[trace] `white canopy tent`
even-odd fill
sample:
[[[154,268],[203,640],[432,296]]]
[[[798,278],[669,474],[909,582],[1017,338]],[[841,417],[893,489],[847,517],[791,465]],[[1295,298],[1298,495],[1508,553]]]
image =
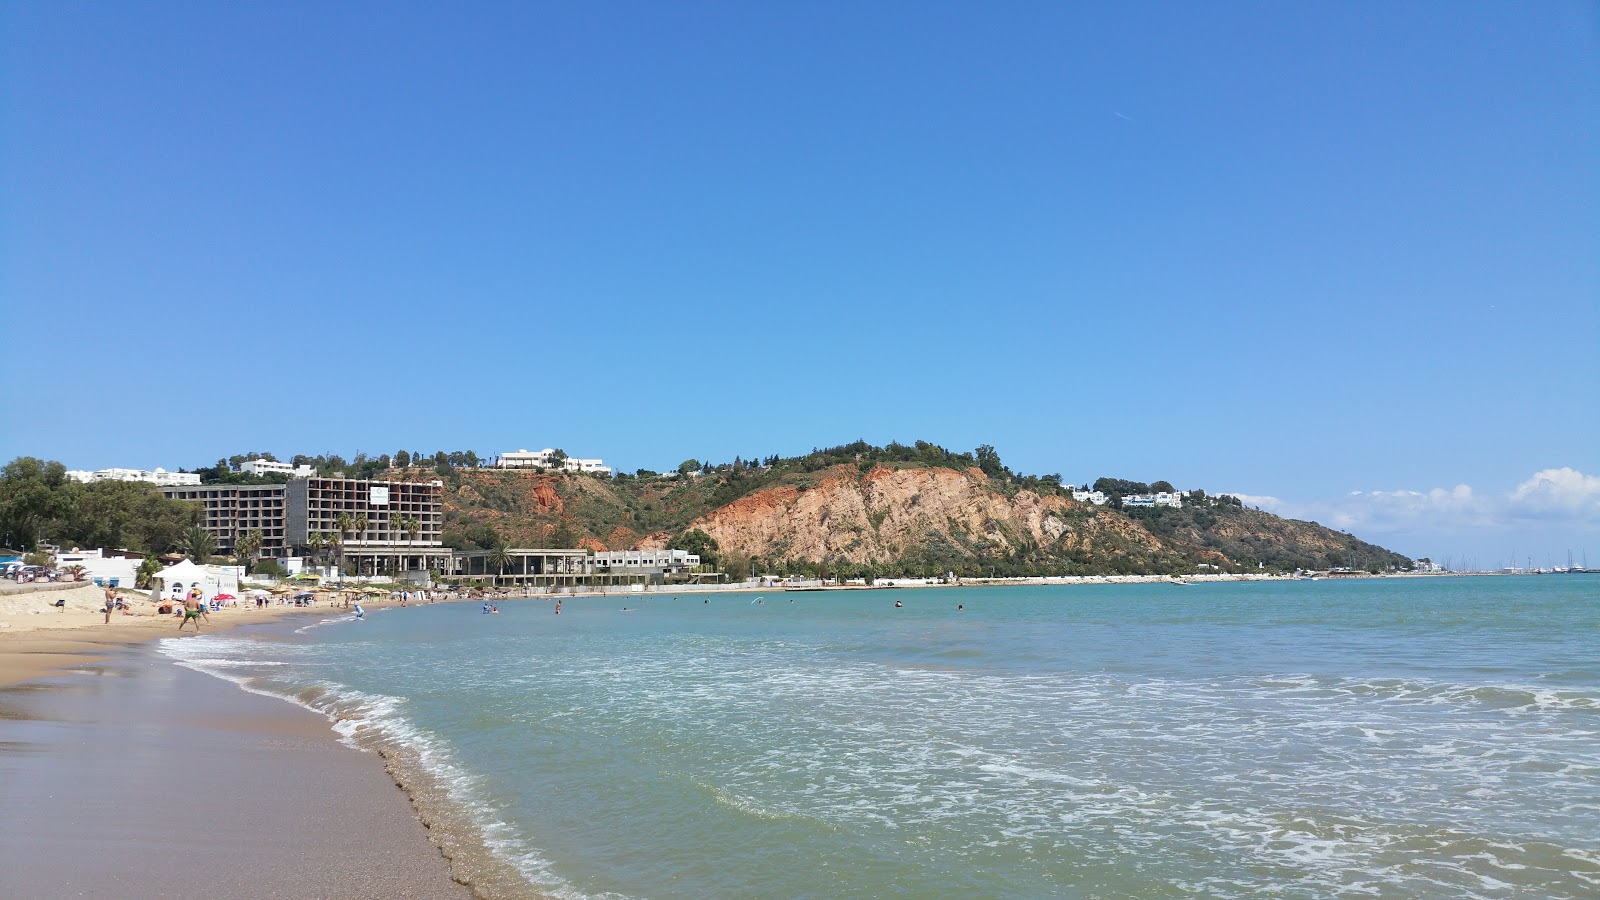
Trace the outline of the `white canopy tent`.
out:
[[[207,600],[221,593],[238,594],[237,576],[218,567],[202,567],[189,560],[184,560],[156,573],[153,578],[161,582],[161,593],[166,596],[179,596],[198,585]]]

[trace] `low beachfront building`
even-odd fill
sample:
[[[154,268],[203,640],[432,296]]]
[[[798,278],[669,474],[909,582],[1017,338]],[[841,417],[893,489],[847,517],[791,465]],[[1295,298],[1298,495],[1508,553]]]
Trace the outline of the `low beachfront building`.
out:
[[[281,475],[292,479],[307,478],[317,474],[312,466],[304,464],[296,466],[276,461],[261,459],[243,461],[238,468],[240,473],[262,476],[272,476]]]
[[[1088,502],[1098,506],[1106,503],[1108,498],[1103,492],[1097,491],[1079,490],[1075,489],[1071,493],[1072,498],[1076,501],[1081,502]]]
[[[555,455],[557,451],[551,447],[538,451],[528,451],[524,449],[502,453],[493,465],[498,468],[511,469],[525,468],[544,469],[558,469],[568,472],[607,475],[612,474],[612,469],[604,465],[601,459],[584,459],[567,456],[558,460]]]
[[[507,557],[497,561],[497,554],[488,550],[464,550],[455,552],[453,573],[456,578],[489,586],[506,587],[534,587],[557,588],[622,583],[608,576],[594,576],[587,568],[588,551],[582,549],[513,548],[506,551]]]
[[[137,571],[143,560],[139,554],[125,555],[116,551],[108,553],[100,548],[60,551],[55,554],[56,566],[63,570],[76,566],[83,569],[83,579],[97,583],[132,588],[136,582]]]
[[[161,486],[198,485],[201,480],[198,473],[169,472],[159,467],[152,471],[123,468],[111,468],[93,471],[71,470],[65,472],[68,478],[78,482],[89,483],[97,481],[126,481],[151,483]]]
[[[587,559],[590,572],[635,573],[664,575],[669,574],[686,574],[701,565],[700,557],[685,550],[664,549],[660,550],[632,550],[596,552]]]

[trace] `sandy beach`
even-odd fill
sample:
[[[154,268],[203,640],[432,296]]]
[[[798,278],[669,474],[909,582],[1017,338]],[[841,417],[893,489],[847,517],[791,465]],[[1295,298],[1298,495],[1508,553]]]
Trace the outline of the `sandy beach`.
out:
[[[0,897],[472,897],[471,891],[453,880],[448,864],[377,757],[340,744],[324,717],[278,700],[249,694],[226,682],[175,665],[148,642],[177,634],[177,620],[136,604],[134,613],[104,622],[103,591],[92,587],[0,593],[0,661],[0,781],[5,787],[0,813]],[[304,614],[327,616],[327,605],[307,609],[288,606],[228,609],[211,614],[209,632]],[[69,599],[64,611],[51,606],[59,596]]]

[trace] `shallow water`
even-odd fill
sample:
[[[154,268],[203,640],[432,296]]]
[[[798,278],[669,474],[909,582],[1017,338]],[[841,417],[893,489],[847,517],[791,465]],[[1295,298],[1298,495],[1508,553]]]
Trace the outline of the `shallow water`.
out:
[[[279,635],[221,634],[164,642],[163,651],[192,666],[330,713],[353,743],[387,750],[463,846],[489,849],[476,868],[488,893],[660,897],[994,896],[1151,897],[1185,895],[1594,896],[1600,881],[1600,578],[1550,576],[1229,584],[975,588],[749,595],[568,599],[558,617],[547,600],[505,601],[496,617],[469,603],[412,607]]]

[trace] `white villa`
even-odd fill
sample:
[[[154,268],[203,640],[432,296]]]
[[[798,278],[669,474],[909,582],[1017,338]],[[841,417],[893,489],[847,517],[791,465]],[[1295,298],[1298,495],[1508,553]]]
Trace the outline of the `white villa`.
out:
[[[1183,499],[1189,492],[1160,492],[1153,494],[1137,494],[1124,496],[1122,500],[1124,507],[1144,508],[1162,507],[1181,508]],[[1101,491],[1088,491],[1076,489],[1071,492],[1073,500],[1080,502],[1088,502],[1098,506],[1103,505],[1108,501],[1109,497]]]
[[[241,473],[256,475],[284,475],[290,478],[309,478],[316,474],[312,466],[304,464],[296,467],[286,463],[262,459],[244,461],[238,468]]]
[[[161,468],[150,471],[122,468],[109,468],[95,471],[71,470],[66,472],[67,477],[78,482],[88,483],[98,481],[124,481],[145,482],[163,486],[200,485],[200,476],[196,473],[169,472]]]
[[[575,472],[608,475],[612,474],[612,469],[604,465],[601,459],[584,459],[568,456],[558,464],[553,458],[556,451],[552,447],[537,451],[528,451],[524,449],[502,453],[495,463],[495,467],[508,469],[515,468],[561,469],[568,472]]]

